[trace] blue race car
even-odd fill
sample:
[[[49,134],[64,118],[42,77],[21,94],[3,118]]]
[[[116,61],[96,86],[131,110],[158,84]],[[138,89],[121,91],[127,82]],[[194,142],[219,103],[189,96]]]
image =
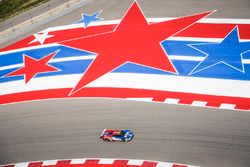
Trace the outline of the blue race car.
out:
[[[100,139],[102,139],[107,142],[127,142],[131,141],[134,136],[133,132],[130,130],[116,130],[108,129],[104,129],[100,137]]]

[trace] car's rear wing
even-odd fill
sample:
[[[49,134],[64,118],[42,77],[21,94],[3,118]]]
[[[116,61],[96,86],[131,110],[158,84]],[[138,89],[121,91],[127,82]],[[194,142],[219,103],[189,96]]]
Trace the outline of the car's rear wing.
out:
[[[107,129],[104,129],[101,134],[100,137],[101,139],[103,135]]]

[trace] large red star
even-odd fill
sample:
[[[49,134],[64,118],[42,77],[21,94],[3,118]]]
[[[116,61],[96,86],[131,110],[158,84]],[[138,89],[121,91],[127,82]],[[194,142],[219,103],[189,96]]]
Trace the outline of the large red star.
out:
[[[107,73],[117,68],[127,62],[130,62],[173,73],[178,73],[166,55],[160,43],[167,38],[177,33],[191,25],[200,19],[212,13],[212,11],[176,19],[153,24],[149,24],[145,18],[136,1],[135,1],[125,15],[118,26],[111,32],[96,35],[88,37],[75,39],[63,42],[61,43],[64,45],[94,52],[98,54],[94,61],[91,64],[76,86],[72,91],[71,94],[77,91],[86,85]]]
[[[24,55],[24,67],[22,67],[6,75],[7,76],[13,76],[24,75],[25,81],[25,83],[28,83],[33,77],[39,73],[49,72],[58,71],[58,69],[47,64],[58,52],[59,51],[56,51],[38,60],[34,59],[33,58],[28,56],[29,55]]]

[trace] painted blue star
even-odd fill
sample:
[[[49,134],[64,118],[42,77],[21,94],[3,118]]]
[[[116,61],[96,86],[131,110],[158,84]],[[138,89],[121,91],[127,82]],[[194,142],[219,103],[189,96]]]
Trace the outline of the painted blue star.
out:
[[[82,13],[82,20],[78,22],[80,23],[84,23],[84,26],[85,28],[92,22],[100,20],[104,20],[103,19],[98,17],[101,13],[103,11],[99,11],[91,15],[86,14]]]
[[[222,42],[218,43],[210,43],[194,44],[188,45],[191,47],[197,50],[206,55],[207,55],[204,60],[199,63],[189,74],[190,75],[197,73],[222,63],[240,72],[244,73],[244,65],[242,60],[243,54],[250,51],[250,42],[240,42],[239,39],[238,26],[236,26],[224,39]]]

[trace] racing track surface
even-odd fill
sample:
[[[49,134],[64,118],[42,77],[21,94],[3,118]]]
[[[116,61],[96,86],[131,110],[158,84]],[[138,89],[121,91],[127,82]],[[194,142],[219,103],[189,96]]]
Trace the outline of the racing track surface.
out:
[[[176,162],[204,166],[236,167],[234,166],[246,167],[250,165],[250,135],[249,112],[230,111],[210,109],[154,103],[126,101],[122,100],[87,100],[76,99],[74,100],[52,100],[36,102],[31,102],[1,106],[0,111],[0,164],[15,162],[31,161],[38,160],[93,157],[104,158],[121,158],[146,159]],[[129,143],[106,143],[98,138],[104,128],[131,129],[135,134],[135,138]]]
[[[119,158],[146,159],[176,162],[204,166],[236,167],[234,166],[245,167],[250,166],[250,116],[249,112],[228,111],[213,109],[140,102],[113,100],[88,100],[53,100],[6,105],[0,106],[0,164],[16,162],[51,159],[88,158],[94,157],[105,158]],[[198,1],[194,0],[186,1],[182,0],[178,1],[167,1],[162,0],[152,1],[148,0],[138,1],[147,17],[175,17],[215,9],[220,9],[210,17],[229,18],[250,18],[249,8],[250,4],[248,0],[240,0],[236,1],[232,0],[210,1],[202,0]],[[97,10],[104,9],[101,16],[105,19],[120,19],[131,3],[133,1],[102,0],[97,1],[85,6],[84,11],[91,14]],[[105,143],[98,139],[99,135],[104,128],[127,128],[133,130],[135,134],[134,140],[129,143]],[[63,17],[58,19],[16,39],[17,41],[26,36],[44,29],[50,26],[68,24],[80,19],[80,14],[84,9],[79,9]],[[7,45],[7,43],[0,45]]]

